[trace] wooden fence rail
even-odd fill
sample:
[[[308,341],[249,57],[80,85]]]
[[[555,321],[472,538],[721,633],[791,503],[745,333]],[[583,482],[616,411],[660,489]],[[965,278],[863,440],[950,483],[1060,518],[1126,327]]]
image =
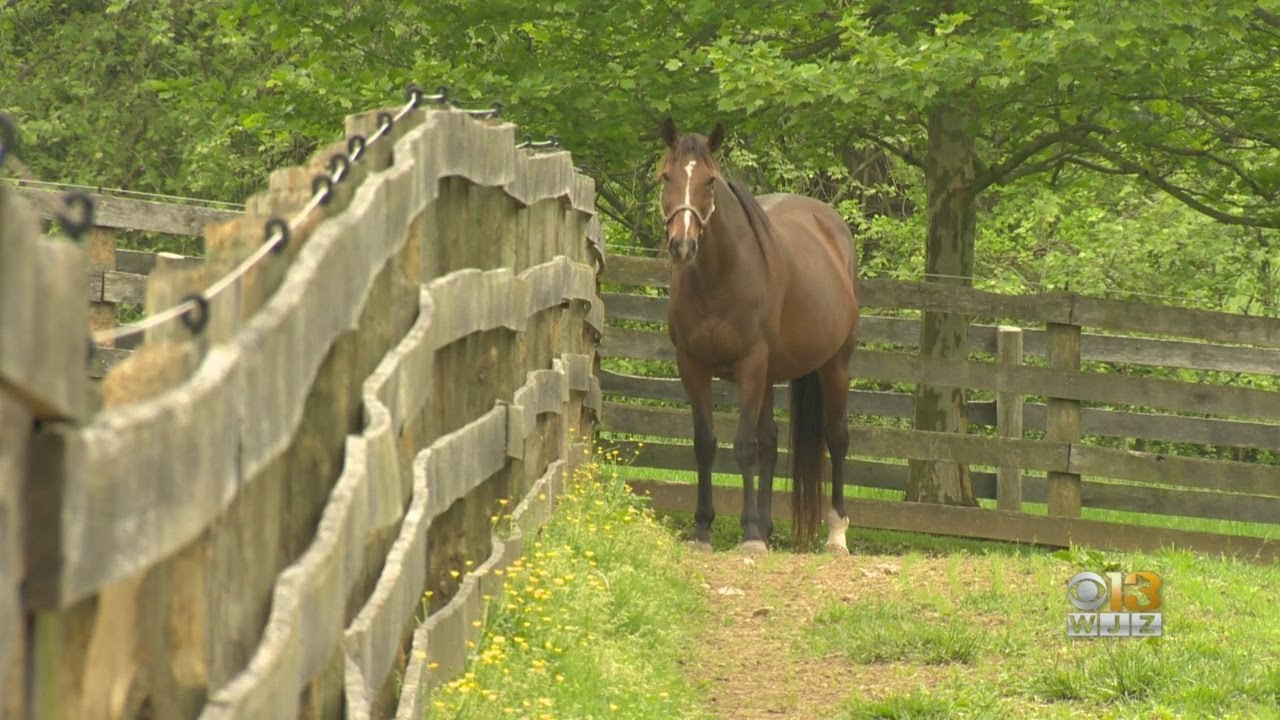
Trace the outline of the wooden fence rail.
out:
[[[591,181],[575,172],[567,152],[537,155],[515,149],[515,127],[443,108],[410,112],[357,164],[319,215],[294,233],[284,254],[267,258],[210,303],[208,326],[195,335],[178,323],[154,329],[129,347],[99,349],[96,371],[84,369],[90,303],[134,303],[152,314],[216,279],[259,246],[267,217],[289,217],[310,198],[311,178],[346,141],[325,148],[305,167],[275,171],[269,188],[228,219],[173,213],[147,221],[125,217],[119,203],[105,202],[97,220],[116,227],[185,233],[210,220],[200,260],[111,249],[110,263],[92,261],[93,247],[42,239],[28,196],[52,211],[48,197],[0,186],[0,515],[24,519],[26,529],[1,522],[0,599],[0,718],[421,718],[427,689],[459,673],[483,596],[501,592],[497,569],[513,561],[549,514],[564,478],[588,453],[584,443],[603,403],[593,364],[605,321],[596,279],[605,264]],[[379,121],[374,111],[349,118],[347,132],[369,135]],[[515,512],[497,529],[489,519],[509,501]]]
[[[1221,343],[1234,343],[1280,348],[1280,319],[1090,297],[1063,291],[1026,295],[1007,295],[959,286],[881,279],[861,279],[860,298],[864,306],[910,310],[952,312],[981,317],[994,317],[1033,323],[1060,323],[1122,332],[1143,333],[1189,338]],[[627,286],[665,288],[669,285],[669,272],[663,261],[651,258],[619,256],[612,259],[605,282]]]
[[[1089,298],[1067,293],[1009,297],[962,287],[866,279],[862,285],[864,315],[859,347],[850,363],[854,379],[885,385],[935,384],[990,392],[996,399],[969,405],[970,434],[927,432],[856,422],[851,425],[851,447],[860,457],[952,461],[988,467],[1008,479],[997,484],[995,473],[976,474],[977,497],[998,498],[1001,509],[1020,512],[1023,501],[1047,503],[1051,517],[1079,518],[1083,507],[1280,525],[1280,472],[1269,454],[1280,448],[1280,393],[1200,376],[1196,382],[1131,373],[1130,367],[1280,375],[1280,320]],[[599,372],[605,403],[605,424],[642,467],[692,471],[691,427],[685,394],[673,372],[650,367],[643,378],[618,361],[674,361],[674,351],[664,329],[668,264],[651,258],[614,257],[601,280],[616,289],[602,294],[610,313],[599,356],[608,360]],[[918,355],[920,328],[917,318],[875,316],[877,310],[955,310],[981,318],[1043,323],[1041,329],[982,324],[973,328],[970,358],[961,362]],[[862,417],[912,418],[913,397],[908,391],[850,390],[850,412]],[[849,461],[849,476],[856,485],[903,491],[906,465],[857,459]],[[1237,460],[1219,460],[1178,451],[1147,452],[1101,447],[1086,440],[1092,436],[1193,444],[1193,454],[1228,447]],[[1177,536],[1194,546],[1270,558],[1278,555],[1276,542],[1252,538],[1218,541],[1195,533]],[[730,412],[737,403],[730,385],[716,380],[712,392],[718,409]],[[718,438],[732,438],[736,414],[717,411],[714,421]],[[1176,334],[1175,339],[1081,332],[1084,325],[1106,331]],[[716,472],[738,473],[730,454],[719,453]],[[1106,372],[1082,369],[1083,362],[1120,365]],[[776,407],[787,408],[785,385],[774,388]],[[980,538],[995,532],[974,521],[966,527]],[[684,492],[673,489],[658,495],[673,501]],[[1044,439],[1026,439],[1028,430],[1044,431]],[[786,452],[780,456],[779,475],[786,477]],[[1168,531],[1148,527],[1134,532],[1155,535]],[[1060,527],[1043,537],[1064,537]],[[780,436],[787,437],[786,421],[780,420]]]
[[[232,220],[238,212],[196,205],[118,197],[101,193],[94,193],[94,225],[98,228],[128,230],[187,236],[202,236],[207,227]],[[63,192],[19,184],[15,189],[17,194],[29,202],[42,220],[52,220],[62,209]]]
[[[1274,424],[1135,411],[1084,407],[1081,412],[1084,434],[1273,450],[1280,450],[1280,424]],[[991,363],[971,364],[940,361],[860,348],[850,365],[856,377],[884,382],[914,383],[922,377],[945,377],[965,373],[974,365],[978,371],[960,379],[973,388],[1019,395],[1033,389],[1042,395],[1073,384],[1071,374],[1046,371],[1038,375],[1058,380],[1057,387],[1022,382],[1027,375],[998,375],[998,366]],[[674,361],[674,351],[664,333],[607,326],[600,357]],[[600,377],[611,393],[655,400],[685,401],[678,379],[630,376],[605,370]],[[912,398],[909,393],[853,390],[850,396],[850,412],[899,418],[912,418]],[[1197,396],[1211,392],[1198,384],[1132,377],[1138,386],[1171,388],[1169,393],[1194,411],[1205,412],[1207,407],[1194,404]],[[993,401],[977,401],[969,404],[970,424],[985,426],[996,425],[996,407]],[[1042,430],[1046,427],[1047,407],[1042,403],[1025,404],[1024,428]],[[734,404],[731,385],[717,381],[713,387],[713,396],[719,404]],[[1270,395],[1263,391],[1249,391],[1243,395],[1257,397],[1265,413],[1273,410],[1266,405]],[[1157,397],[1132,393],[1143,406],[1156,405]],[[785,387],[775,388],[775,405],[785,407]],[[1101,397],[1103,402],[1115,402],[1120,398],[1097,391],[1088,397]],[[1102,383],[1122,387],[1129,377],[1120,376]],[[1028,368],[1033,382],[1038,379],[1035,368]],[[928,368],[942,369],[939,375],[929,375]]]

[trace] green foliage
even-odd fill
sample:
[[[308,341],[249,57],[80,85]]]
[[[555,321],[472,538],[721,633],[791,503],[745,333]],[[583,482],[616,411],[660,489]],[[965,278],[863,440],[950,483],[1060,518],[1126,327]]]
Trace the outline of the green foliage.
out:
[[[336,6],[304,2],[271,3],[243,0],[228,3],[197,0],[115,1],[93,9],[94,4],[33,0],[8,4],[0,16],[0,94],[18,120],[24,143],[23,159],[38,178],[238,201],[260,188],[271,168],[301,162],[318,144],[340,137],[345,114],[395,103],[404,84],[420,74],[431,76],[436,62],[428,59],[413,14],[426,12],[415,4]]]
[[[973,2],[909,4],[853,3],[820,14],[778,5],[766,27],[738,34],[723,33],[708,53],[721,80],[720,108],[769,114],[782,123],[805,122],[815,113],[918,164],[927,121],[932,112],[950,107],[968,116],[968,133],[979,143],[975,189],[1068,164],[1141,176],[1207,213],[1274,226],[1280,221],[1270,202],[1279,188],[1273,169],[1279,146],[1271,139],[1262,85],[1275,80],[1273,28],[1259,4],[1242,0],[1208,4],[1029,0],[994,5]]]

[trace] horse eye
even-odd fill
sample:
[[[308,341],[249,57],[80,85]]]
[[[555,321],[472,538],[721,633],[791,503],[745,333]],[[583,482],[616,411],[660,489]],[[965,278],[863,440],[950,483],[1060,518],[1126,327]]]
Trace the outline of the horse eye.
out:
[[[669,182],[669,175],[665,172],[659,176],[660,182],[665,183]]]

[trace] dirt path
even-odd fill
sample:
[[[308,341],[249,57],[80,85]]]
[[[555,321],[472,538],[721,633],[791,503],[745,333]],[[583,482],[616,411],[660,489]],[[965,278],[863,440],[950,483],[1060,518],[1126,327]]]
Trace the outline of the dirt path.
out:
[[[900,556],[846,556],[800,555],[778,552],[762,556],[745,556],[734,551],[709,554],[689,553],[690,572],[707,590],[713,612],[700,639],[699,656],[690,676],[707,686],[711,710],[724,720],[789,719],[829,720],[840,715],[840,707],[849,696],[874,699],[943,681],[950,671],[946,668],[898,662],[856,664],[836,652],[821,655],[804,647],[812,644],[814,614],[842,603],[856,605],[893,598],[904,558]],[[912,584],[948,574],[946,558],[920,558],[910,565]]]

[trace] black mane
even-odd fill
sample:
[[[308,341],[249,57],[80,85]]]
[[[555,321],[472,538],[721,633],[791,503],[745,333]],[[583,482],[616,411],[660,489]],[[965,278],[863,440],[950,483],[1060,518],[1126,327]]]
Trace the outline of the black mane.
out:
[[[763,208],[756,199],[746,184],[736,179],[726,179],[726,183],[740,204],[746,215],[767,268],[768,264],[768,254],[765,246],[766,241],[773,242],[775,236],[772,224]]]

